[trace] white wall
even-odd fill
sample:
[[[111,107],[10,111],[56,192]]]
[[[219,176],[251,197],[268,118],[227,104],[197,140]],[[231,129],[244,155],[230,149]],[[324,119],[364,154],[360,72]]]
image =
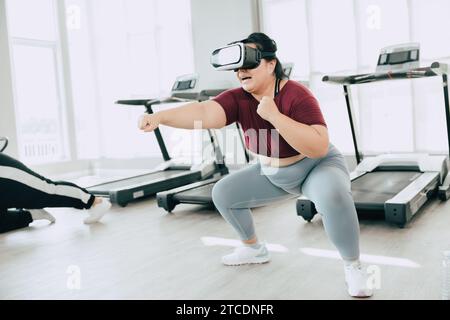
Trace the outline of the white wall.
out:
[[[5,0],[0,0],[0,77],[0,136],[8,136],[10,141],[7,149],[5,152],[17,158],[18,155],[16,124],[14,104],[12,84],[10,62],[10,55],[7,29]]]
[[[239,87],[240,85],[234,72],[226,71],[215,71],[210,64],[210,56],[213,50],[234,41],[243,39],[253,32],[259,31],[258,6],[258,0],[191,0],[191,12],[195,70],[199,75],[199,89],[228,88]],[[225,155],[225,162],[229,168],[239,167],[245,163],[245,155],[239,140],[235,124],[228,127],[217,132],[217,137],[222,150]]]
[[[210,55],[214,49],[231,42],[246,38],[249,34],[258,30],[258,11],[257,0],[191,0],[191,6],[192,28],[194,48],[194,57],[195,69],[200,77],[200,88],[207,88],[237,87],[239,84],[236,79],[234,72],[215,71],[210,64]]]

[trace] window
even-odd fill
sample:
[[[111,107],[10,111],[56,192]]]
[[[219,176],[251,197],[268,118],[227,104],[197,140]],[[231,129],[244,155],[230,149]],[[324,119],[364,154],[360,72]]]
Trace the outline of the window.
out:
[[[359,101],[360,115],[358,123],[360,128],[360,140],[365,153],[402,152],[414,152],[414,118],[412,94],[412,81],[391,81],[357,86],[358,94],[353,97]],[[359,51],[358,68],[361,72],[374,72],[380,51],[384,47],[410,41],[409,11],[406,0],[395,1],[383,0],[364,0],[355,2],[358,37],[356,45]]]
[[[263,0],[263,19],[265,32],[277,42],[278,50],[277,54],[282,63],[294,63],[294,66],[291,77],[294,78],[307,78],[310,72],[309,59],[309,47],[305,0],[284,0],[286,1]]]
[[[90,25],[89,21],[88,0],[68,0],[65,2],[66,8],[67,30],[70,71],[70,76],[72,95],[74,110],[73,109],[77,158],[82,159],[96,158],[100,157],[101,153],[100,137],[101,127],[100,115],[98,105],[98,87],[96,80],[95,66],[96,62],[93,51]]]
[[[70,46],[71,73],[73,83],[78,154],[79,158],[94,158],[98,157],[115,158],[161,157],[157,142],[152,134],[143,134],[137,128],[137,119],[145,110],[143,106],[124,106],[113,103],[120,99],[143,98],[155,98],[168,95],[177,76],[194,72],[192,39],[190,23],[190,0],[176,1],[177,10],[173,10],[173,2],[160,0],[98,0],[94,1],[82,0],[65,0],[66,7],[73,20],[79,22],[79,27],[68,27]],[[187,150],[177,147],[180,135],[194,135],[193,132],[161,127],[171,157],[181,154],[186,155]]]
[[[317,0],[310,1],[311,39],[312,54],[313,58],[311,62],[313,72],[329,73],[344,70],[355,70],[357,58],[355,40],[356,40],[353,5],[353,0],[347,0],[335,1],[331,0]]]
[[[7,5],[8,27],[11,36],[15,38],[22,38],[39,40],[54,41],[57,39],[56,28],[56,18],[54,4],[53,0],[38,0],[34,1],[24,0],[7,0]]]
[[[311,80],[311,89],[316,92],[329,128],[333,143],[344,152],[353,152],[353,147],[351,137],[351,133],[344,100],[342,88],[321,82],[323,75],[346,70],[355,70],[357,66],[357,52],[355,44],[355,30],[353,4],[351,0],[338,1],[322,0],[317,1],[308,1],[311,29],[311,56],[312,54],[311,69],[312,73]],[[342,130],[344,123],[347,130]]]
[[[421,59],[429,64],[435,61],[450,63],[450,41],[446,40],[450,26],[450,21],[448,18],[448,13],[450,9],[450,2],[446,0],[437,0],[423,1],[411,0],[411,14],[413,23],[411,27],[413,40],[421,44]],[[434,78],[417,81],[413,85],[413,90],[416,114],[416,118],[421,120],[417,126],[415,134],[418,148],[427,152],[438,152],[443,150],[448,151],[448,145],[442,85],[442,78]]]
[[[34,1],[18,0],[7,0],[7,13],[10,36],[10,42],[12,50],[12,68],[13,72],[15,104],[16,108],[20,158],[29,163],[35,163],[59,161],[66,159],[68,154],[66,150],[67,144],[65,128],[64,111],[64,94],[61,83],[62,80],[60,66],[59,44],[56,30],[56,9],[53,0],[38,0]]]
[[[425,1],[411,0],[411,13],[413,24],[411,25],[413,40],[421,43],[421,58],[429,61],[438,58],[448,58],[450,55],[450,41],[447,40],[448,31],[450,30],[450,21],[448,17],[448,13],[450,9],[450,2],[446,0],[431,0]]]
[[[362,0],[355,1],[356,15],[356,21],[358,33],[359,64],[359,68],[372,72],[375,70],[381,48],[392,45],[409,42],[410,38],[409,12],[406,0],[393,1],[385,0]]]
[[[263,13],[264,31],[287,41],[280,42],[280,54],[291,57],[297,65],[305,55],[305,48],[309,48],[309,69],[305,71],[310,81],[311,88],[318,99],[328,124],[332,141],[345,153],[354,153],[342,86],[330,85],[322,82],[322,75],[342,72],[361,73],[375,72],[380,48],[392,45],[409,42],[419,42],[421,46],[421,65],[430,65],[432,61],[450,62],[450,42],[444,40],[443,36],[450,27],[450,21],[447,16],[450,9],[450,2],[446,0],[400,0],[396,1],[382,0],[305,0],[301,1],[285,0],[280,1],[263,0]],[[436,78],[373,83],[365,85],[351,86],[352,100],[354,104],[355,118],[361,151],[366,154],[376,154],[388,152],[416,152],[447,153],[447,139],[442,88],[442,79]],[[301,42],[302,46],[298,47],[297,39]]]

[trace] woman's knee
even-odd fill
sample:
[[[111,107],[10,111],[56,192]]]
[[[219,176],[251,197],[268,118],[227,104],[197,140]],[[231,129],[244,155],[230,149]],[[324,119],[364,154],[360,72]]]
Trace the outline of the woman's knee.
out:
[[[242,198],[241,196],[245,189],[249,186],[255,184],[254,176],[259,173],[259,166],[255,165],[250,166],[237,172],[235,172],[227,175],[223,178],[218,181],[214,186],[212,192],[212,197],[215,204],[219,204],[228,203],[232,201],[238,201]]]
[[[308,178],[308,181],[306,181],[303,190],[306,191],[305,195],[318,206],[330,204],[335,206],[340,205],[347,205],[348,201],[352,201],[350,183],[350,179],[344,172],[340,172],[340,169],[336,168],[323,168],[322,171],[316,173]]]
[[[350,198],[350,191],[342,185],[330,184],[322,187],[320,190],[316,191],[317,193],[316,198],[318,199],[315,201],[327,204],[332,204],[336,206],[339,205],[346,205]]]
[[[214,186],[212,190],[212,199],[215,205],[220,207],[223,206],[229,207],[231,204],[230,200],[231,200],[229,196],[231,192],[231,188],[230,184],[227,180],[226,178],[219,180]]]

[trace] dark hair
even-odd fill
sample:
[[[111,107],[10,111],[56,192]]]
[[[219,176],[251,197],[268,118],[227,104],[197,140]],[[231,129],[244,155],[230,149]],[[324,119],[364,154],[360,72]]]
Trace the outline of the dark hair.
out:
[[[245,39],[241,42],[246,43],[252,43],[256,45],[258,49],[264,52],[277,52],[277,45],[275,41],[265,34],[260,32],[256,32],[251,34]],[[282,65],[279,59],[275,55],[276,64],[274,72],[277,79],[287,79],[289,78],[285,73]],[[265,59],[268,60],[270,59]]]

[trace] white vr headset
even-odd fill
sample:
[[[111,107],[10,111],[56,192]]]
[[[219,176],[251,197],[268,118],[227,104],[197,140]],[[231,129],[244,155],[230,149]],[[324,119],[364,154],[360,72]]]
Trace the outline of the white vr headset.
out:
[[[258,49],[250,47],[243,42],[239,41],[217,49],[212,52],[211,59],[211,63],[213,67],[217,70],[232,70],[236,71],[239,69],[253,69],[259,66],[261,59],[266,58],[272,59],[276,57],[275,52],[263,52]]]

